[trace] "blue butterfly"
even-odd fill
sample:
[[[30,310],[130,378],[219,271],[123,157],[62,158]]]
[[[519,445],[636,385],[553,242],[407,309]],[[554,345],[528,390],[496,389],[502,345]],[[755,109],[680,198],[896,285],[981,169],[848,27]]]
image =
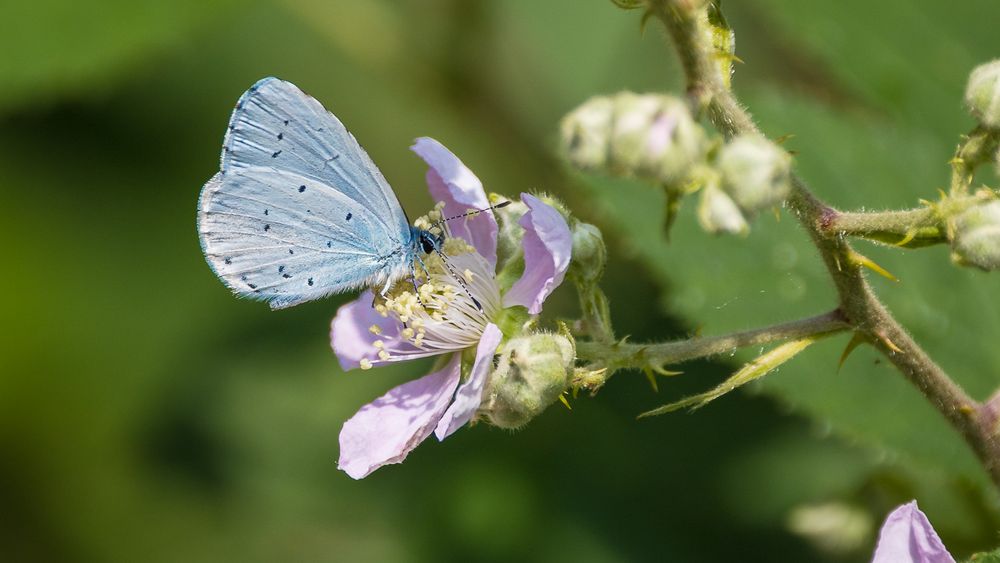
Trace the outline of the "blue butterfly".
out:
[[[413,274],[414,262],[423,253],[440,252],[444,237],[412,226],[385,178],[343,124],[318,102],[291,83],[270,76],[257,82],[237,101],[224,142],[220,171],[205,184],[200,195],[197,223],[202,249],[212,270],[236,295],[267,301],[272,309],[279,309],[362,287],[380,288],[383,295],[394,282]]]

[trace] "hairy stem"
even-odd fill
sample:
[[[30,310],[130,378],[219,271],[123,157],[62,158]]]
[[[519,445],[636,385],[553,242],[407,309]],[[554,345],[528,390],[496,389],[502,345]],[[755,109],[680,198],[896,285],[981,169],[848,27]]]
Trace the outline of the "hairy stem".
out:
[[[847,329],[848,325],[838,309],[822,315],[757,329],[717,336],[650,344],[577,342],[577,355],[582,359],[601,363],[609,368],[609,372],[619,369],[661,368],[666,365],[731,352],[741,348],[830,333]]]
[[[793,176],[793,191],[787,204],[818,250],[838,293],[840,304],[839,309],[847,322],[871,344],[883,353],[901,372],[964,437],[988,471],[995,485],[1000,486],[1000,446],[988,410],[972,399],[936,365],[893,317],[878,299],[868,284],[859,266],[851,258],[855,253],[844,237],[832,235],[824,228],[839,213],[818,199],[800,178]],[[650,6],[654,14],[664,23],[677,50],[686,74],[689,94],[700,104],[707,104],[709,119],[727,136],[759,132],[751,117],[724,84],[714,63],[715,54],[703,28],[707,21],[704,0],[651,0]]]
[[[831,214],[821,226],[829,235],[840,235],[853,236],[887,244],[910,248],[918,248],[947,242],[946,230],[936,209],[931,206],[911,210],[876,212],[838,212]]]

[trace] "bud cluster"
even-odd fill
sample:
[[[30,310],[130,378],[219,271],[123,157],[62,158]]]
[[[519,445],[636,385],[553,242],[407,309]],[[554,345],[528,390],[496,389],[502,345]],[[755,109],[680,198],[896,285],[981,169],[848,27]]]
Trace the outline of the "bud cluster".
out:
[[[587,171],[607,171],[620,176],[630,176],[678,188],[686,182],[695,165],[704,161],[709,145],[705,131],[693,118],[686,104],[676,97],[656,94],[640,94],[622,92],[613,96],[599,96],[590,99],[565,117],[561,125],[562,140],[565,153],[573,165]]]
[[[675,199],[695,189],[702,188],[699,220],[706,231],[744,234],[749,231],[748,222],[758,213],[781,203],[790,193],[791,157],[786,151],[759,135],[739,135],[723,145],[720,138],[710,138],[705,130],[692,116],[686,104],[678,98],[666,95],[624,92],[611,96],[601,96],[592,98],[567,115],[561,125],[563,150],[573,165],[583,170],[636,178],[664,185],[669,196]]]

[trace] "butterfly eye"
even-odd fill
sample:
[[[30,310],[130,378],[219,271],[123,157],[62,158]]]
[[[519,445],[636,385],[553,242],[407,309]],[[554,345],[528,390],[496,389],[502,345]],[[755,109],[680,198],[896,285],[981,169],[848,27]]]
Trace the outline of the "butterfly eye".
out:
[[[440,247],[440,242],[437,237],[425,231],[420,234],[420,243],[422,251],[427,254],[431,253]]]

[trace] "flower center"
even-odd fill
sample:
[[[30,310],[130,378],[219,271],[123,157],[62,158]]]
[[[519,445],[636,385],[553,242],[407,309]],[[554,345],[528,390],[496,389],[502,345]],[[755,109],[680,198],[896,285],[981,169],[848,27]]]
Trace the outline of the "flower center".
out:
[[[372,361],[362,360],[361,367],[367,369],[378,363],[429,356],[476,346],[486,326],[502,309],[499,289],[491,266],[474,248],[461,238],[446,238],[442,250],[445,256],[430,254],[419,257],[415,264],[416,280],[406,278],[393,285],[384,300],[377,296],[375,308],[387,321],[401,327],[396,337],[378,339],[373,344],[378,350],[378,359]],[[372,334],[380,337],[383,333],[383,324],[370,327]],[[414,223],[420,225],[422,218]]]

